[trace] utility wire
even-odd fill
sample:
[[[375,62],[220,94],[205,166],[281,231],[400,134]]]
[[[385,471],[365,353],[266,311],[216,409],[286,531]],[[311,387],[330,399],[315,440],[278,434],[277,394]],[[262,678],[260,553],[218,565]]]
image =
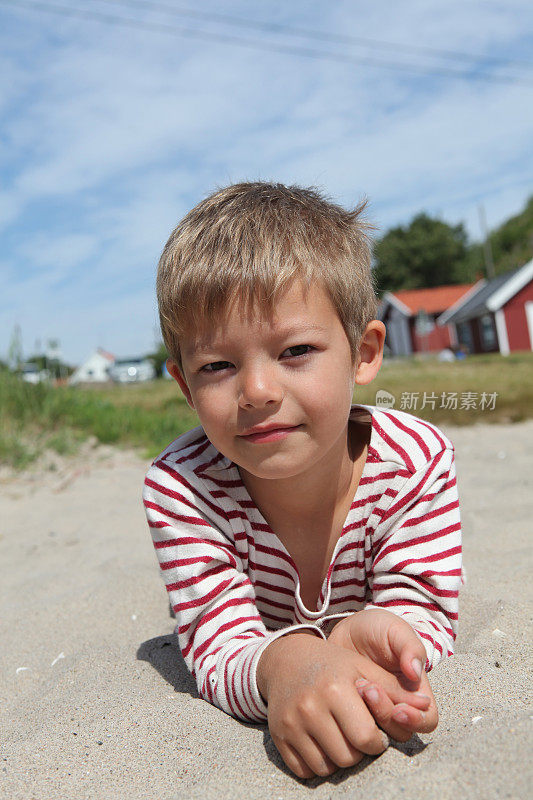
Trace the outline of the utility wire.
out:
[[[460,78],[470,80],[480,80],[486,82],[533,86],[533,81],[509,75],[492,74],[484,72],[474,72],[441,67],[427,67],[370,57],[361,57],[340,53],[319,50],[308,47],[270,43],[242,38],[233,35],[209,32],[204,30],[135,19],[51,3],[38,2],[38,0],[0,0],[0,5],[10,5],[20,9],[35,10],[53,14],[95,21],[103,23],[138,29],[148,32],[154,32],[234,45],[251,49],[266,51],[353,64],[404,71],[416,74]]]
[[[256,21],[226,14],[199,11],[181,6],[177,6],[162,2],[147,0],[100,0],[100,2],[129,7],[135,7],[158,11],[176,16],[182,16],[209,22],[214,22],[266,32],[292,35],[329,43],[377,48],[398,53],[417,54],[467,62],[482,62],[484,66],[510,66],[514,65],[533,70],[533,61],[524,59],[510,59],[452,50],[434,48],[422,45],[411,45],[351,35],[330,33],[302,27],[276,23]]]

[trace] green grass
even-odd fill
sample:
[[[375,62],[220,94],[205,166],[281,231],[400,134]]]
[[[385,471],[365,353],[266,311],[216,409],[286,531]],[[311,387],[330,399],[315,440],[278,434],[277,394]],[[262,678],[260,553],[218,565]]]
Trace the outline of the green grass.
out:
[[[25,467],[47,448],[63,454],[74,452],[80,441],[90,436],[96,437],[99,442],[137,447],[148,457],[155,456],[177,436],[197,424],[197,418],[180,397],[177,389],[166,384],[162,393],[157,381],[149,386],[119,387],[103,390],[57,387],[45,384],[31,385],[3,371],[0,375],[0,462],[19,468]],[[147,391],[151,387],[154,394]]]
[[[400,409],[402,393],[419,393],[417,408],[405,409],[418,416],[436,424],[468,425],[477,422],[493,423],[522,421],[533,416],[533,352],[520,352],[504,357],[495,354],[469,357],[461,362],[441,363],[432,359],[385,362],[375,381],[367,387],[356,387],[355,402],[374,404],[377,390],[384,389],[396,397],[395,409]],[[457,392],[458,406],[456,410],[440,407],[442,392],[447,394]],[[477,408],[461,409],[461,395],[467,391],[477,395]],[[497,392],[494,410],[480,409],[480,401],[482,392],[489,394]],[[434,409],[427,405],[422,409],[424,391],[429,397],[432,393],[438,397]]]
[[[73,453],[85,437],[94,436],[100,442],[139,448],[146,457],[153,457],[181,433],[198,424],[196,416],[187,406],[174,382],[160,380],[144,384],[120,385],[92,388],[53,387],[45,384],[31,385],[4,371],[0,373],[0,462],[19,469],[27,466],[47,448],[62,454]],[[355,402],[374,404],[377,390],[383,389],[396,396],[395,408],[400,408],[402,393],[419,393],[419,401],[413,413],[432,422],[463,425],[479,422],[516,422],[533,416],[533,353],[516,353],[504,358],[498,355],[473,356],[461,362],[441,363],[434,360],[410,360],[385,363],[375,381],[367,387],[356,387]],[[461,394],[465,392],[477,393],[478,404],[482,392],[497,392],[495,410],[461,409]],[[440,408],[440,400],[443,393],[457,392],[459,401],[457,410]],[[436,407],[421,407],[424,393],[437,395]]]

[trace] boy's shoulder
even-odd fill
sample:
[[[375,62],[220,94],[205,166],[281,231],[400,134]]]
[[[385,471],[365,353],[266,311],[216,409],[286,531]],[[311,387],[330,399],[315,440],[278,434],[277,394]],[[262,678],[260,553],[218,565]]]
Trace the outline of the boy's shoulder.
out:
[[[356,419],[361,413],[370,414],[372,427],[369,449],[369,456],[377,460],[398,465],[412,473],[422,469],[444,450],[454,450],[452,442],[438,427],[429,422],[404,411],[374,406],[357,405],[352,407],[351,419]]]
[[[211,443],[202,427],[199,426],[180,435],[163,450],[153,461],[147,474],[163,467],[169,467],[182,475],[202,473],[206,470],[218,470],[227,468],[230,463]]]

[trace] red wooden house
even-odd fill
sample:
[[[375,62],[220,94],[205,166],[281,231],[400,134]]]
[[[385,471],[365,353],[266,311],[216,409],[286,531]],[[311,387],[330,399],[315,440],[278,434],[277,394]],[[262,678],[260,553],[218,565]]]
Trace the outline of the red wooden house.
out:
[[[455,326],[458,343],[464,345],[471,353],[499,352],[504,355],[521,350],[533,350],[533,259],[521,267],[498,276],[490,281],[482,280],[476,284],[473,291],[459,300],[453,307],[442,313],[436,323],[445,327]]]
[[[468,297],[478,284],[462,284],[460,285],[449,285],[425,289],[404,290],[386,293],[383,297],[379,307],[378,316],[385,324],[387,329],[386,346],[392,356],[405,356],[421,352],[437,352],[458,345],[454,325],[437,325],[436,320],[446,311]]]

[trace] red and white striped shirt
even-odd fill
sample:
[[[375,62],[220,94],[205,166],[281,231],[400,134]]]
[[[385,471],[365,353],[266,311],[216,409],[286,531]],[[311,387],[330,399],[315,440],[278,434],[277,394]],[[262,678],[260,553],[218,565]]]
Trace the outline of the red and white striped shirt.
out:
[[[461,579],[461,530],[453,446],[438,428],[407,413],[368,406],[353,406],[350,419],[372,425],[368,453],[359,485],[334,552],[315,609],[307,609],[300,598],[298,570],[290,555],[254,504],[241,479],[237,466],[214,448],[200,426],[176,439],[153,463],[145,479],[144,505],[163,577],[176,615],[179,644],[187,665],[196,680],[201,696],[235,717],[249,721],[266,721],[268,711],[256,685],[256,668],[262,652],[275,638],[301,628],[309,628],[324,638],[336,621],[364,608],[384,608],[405,618],[420,636],[427,651],[426,669],[430,669],[444,656],[452,654],[458,619],[458,592]]]

